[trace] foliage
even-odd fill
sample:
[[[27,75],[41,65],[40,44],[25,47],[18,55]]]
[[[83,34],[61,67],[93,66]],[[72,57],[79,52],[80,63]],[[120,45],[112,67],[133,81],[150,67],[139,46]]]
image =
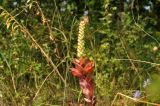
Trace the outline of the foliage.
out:
[[[138,1],[134,0],[103,0],[99,1],[95,0],[86,0],[82,1],[78,0],[42,0],[38,1],[34,0],[1,0],[0,3],[0,78],[0,93],[4,105],[11,105],[15,106],[24,105],[66,105],[71,101],[78,102],[80,93],[79,89],[78,82],[74,77],[69,74],[70,72],[69,68],[71,67],[73,58],[76,57],[77,44],[78,26],[81,18],[84,14],[84,12],[89,12],[88,16],[89,18],[89,23],[86,27],[85,34],[85,53],[90,59],[94,60],[95,66],[95,72],[94,79],[96,83],[96,89],[97,105],[109,105],[114,99],[115,95],[119,92],[123,93],[131,97],[133,97],[135,91],[140,91],[142,99],[146,98],[148,101],[160,103],[160,96],[157,92],[160,90],[159,83],[159,62],[160,54],[159,50],[160,32],[160,28],[159,1],[149,0]],[[147,79],[151,79],[151,83],[144,89],[143,84]],[[1,97],[0,95],[0,104],[1,102]]]
[[[159,86],[160,80],[159,75],[153,75],[152,78],[152,83],[146,88],[147,98],[148,99],[153,102],[156,102],[160,103],[159,100],[160,100],[160,96],[159,92],[160,88],[160,84]]]

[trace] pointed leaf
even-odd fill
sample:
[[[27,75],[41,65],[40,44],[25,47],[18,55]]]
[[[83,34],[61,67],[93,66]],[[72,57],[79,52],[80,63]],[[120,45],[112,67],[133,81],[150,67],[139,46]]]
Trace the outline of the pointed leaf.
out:
[[[93,62],[89,62],[89,64],[88,62],[84,68],[84,71],[87,73],[91,73],[93,70],[94,65]]]
[[[81,57],[79,60],[80,62],[79,63],[80,65],[84,65],[86,61],[86,58],[85,57]]]
[[[72,75],[76,76],[77,77],[83,76],[82,75],[82,73],[78,70],[74,68],[70,68]]]
[[[84,69],[81,65],[76,62],[74,62],[75,66],[76,69],[82,72],[84,71]]]

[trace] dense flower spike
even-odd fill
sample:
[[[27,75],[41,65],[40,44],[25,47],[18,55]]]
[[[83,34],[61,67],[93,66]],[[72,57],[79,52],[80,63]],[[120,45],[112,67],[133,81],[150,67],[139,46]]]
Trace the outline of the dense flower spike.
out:
[[[78,36],[78,40],[77,53],[77,57],[81,57],[84,53],[84,32],[85,26],[88,22],[88,16],[84,16],[79,25],[79,31]]]

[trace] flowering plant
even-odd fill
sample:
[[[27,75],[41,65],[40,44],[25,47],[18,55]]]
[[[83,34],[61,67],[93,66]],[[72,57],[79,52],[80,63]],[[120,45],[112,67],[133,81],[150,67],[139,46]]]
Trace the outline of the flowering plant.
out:
[[[94,62],[89,59],[88,58],[83,56],[84,54],[84,48],[85,50],[84,43],[85,45],[84,36],[84,32],[85,26],[88,22],[88,17],[86,14],[81,21],[79,25],[78,41],[77,46],[77,56],[78,58],[73,60],[74,67],[70,68],[72,75],[79,78],[79,84],[81,89],[84,96],[84,100],[88,103],[88,106],[95,106],[95,99],[94,92],[95,86],[93,85],[95,85],[92,80],[91,75],[93,71],[94,67]],[[82,106],[82,104],[79,105]]]
[[[80,57],[82,58],[76,59],[72,62],[74,63],[72,64],[76,65],[72,68],[70,68],[71,70],[72,75],[79,78],[79,81],[80,87],[84,96],[85,96],[84,100],[88,103],[88,106],[95,106],[94,87],[95,89],[94,85],[93,80],[92,82],[91,75],[92,73],[94,68],[94,64],[93,61],[92,61],[85,57]]]

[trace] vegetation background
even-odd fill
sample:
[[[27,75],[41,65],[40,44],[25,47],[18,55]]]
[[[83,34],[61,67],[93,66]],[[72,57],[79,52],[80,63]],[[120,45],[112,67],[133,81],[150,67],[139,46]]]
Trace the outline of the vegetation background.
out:
[[[88,14],[89,22],[85,30],[85,51],[87,56],[95,62],[94,78],[96,85],[96,90],[97,106],[110,106],[113,101],[116,106],[125,105],[132,106],[152,106],[148,104],[135,102],[131,99],[125,98],[128,96],[134,99],[137,98],[141,100],[157,103],[160,103],[160,75],[160,54],[159,50],[160,42],[160,0],[0,0],[0,102],[1,106],[61,106],[65,106],[70,102],[76,103],[80,102],[81,96],[78,80],[71,75],[69,68],[72,67],[72,61],[76,56],[78,26],[82,16]],[[115,98],[116,93],[125,94],[123,96]]]

